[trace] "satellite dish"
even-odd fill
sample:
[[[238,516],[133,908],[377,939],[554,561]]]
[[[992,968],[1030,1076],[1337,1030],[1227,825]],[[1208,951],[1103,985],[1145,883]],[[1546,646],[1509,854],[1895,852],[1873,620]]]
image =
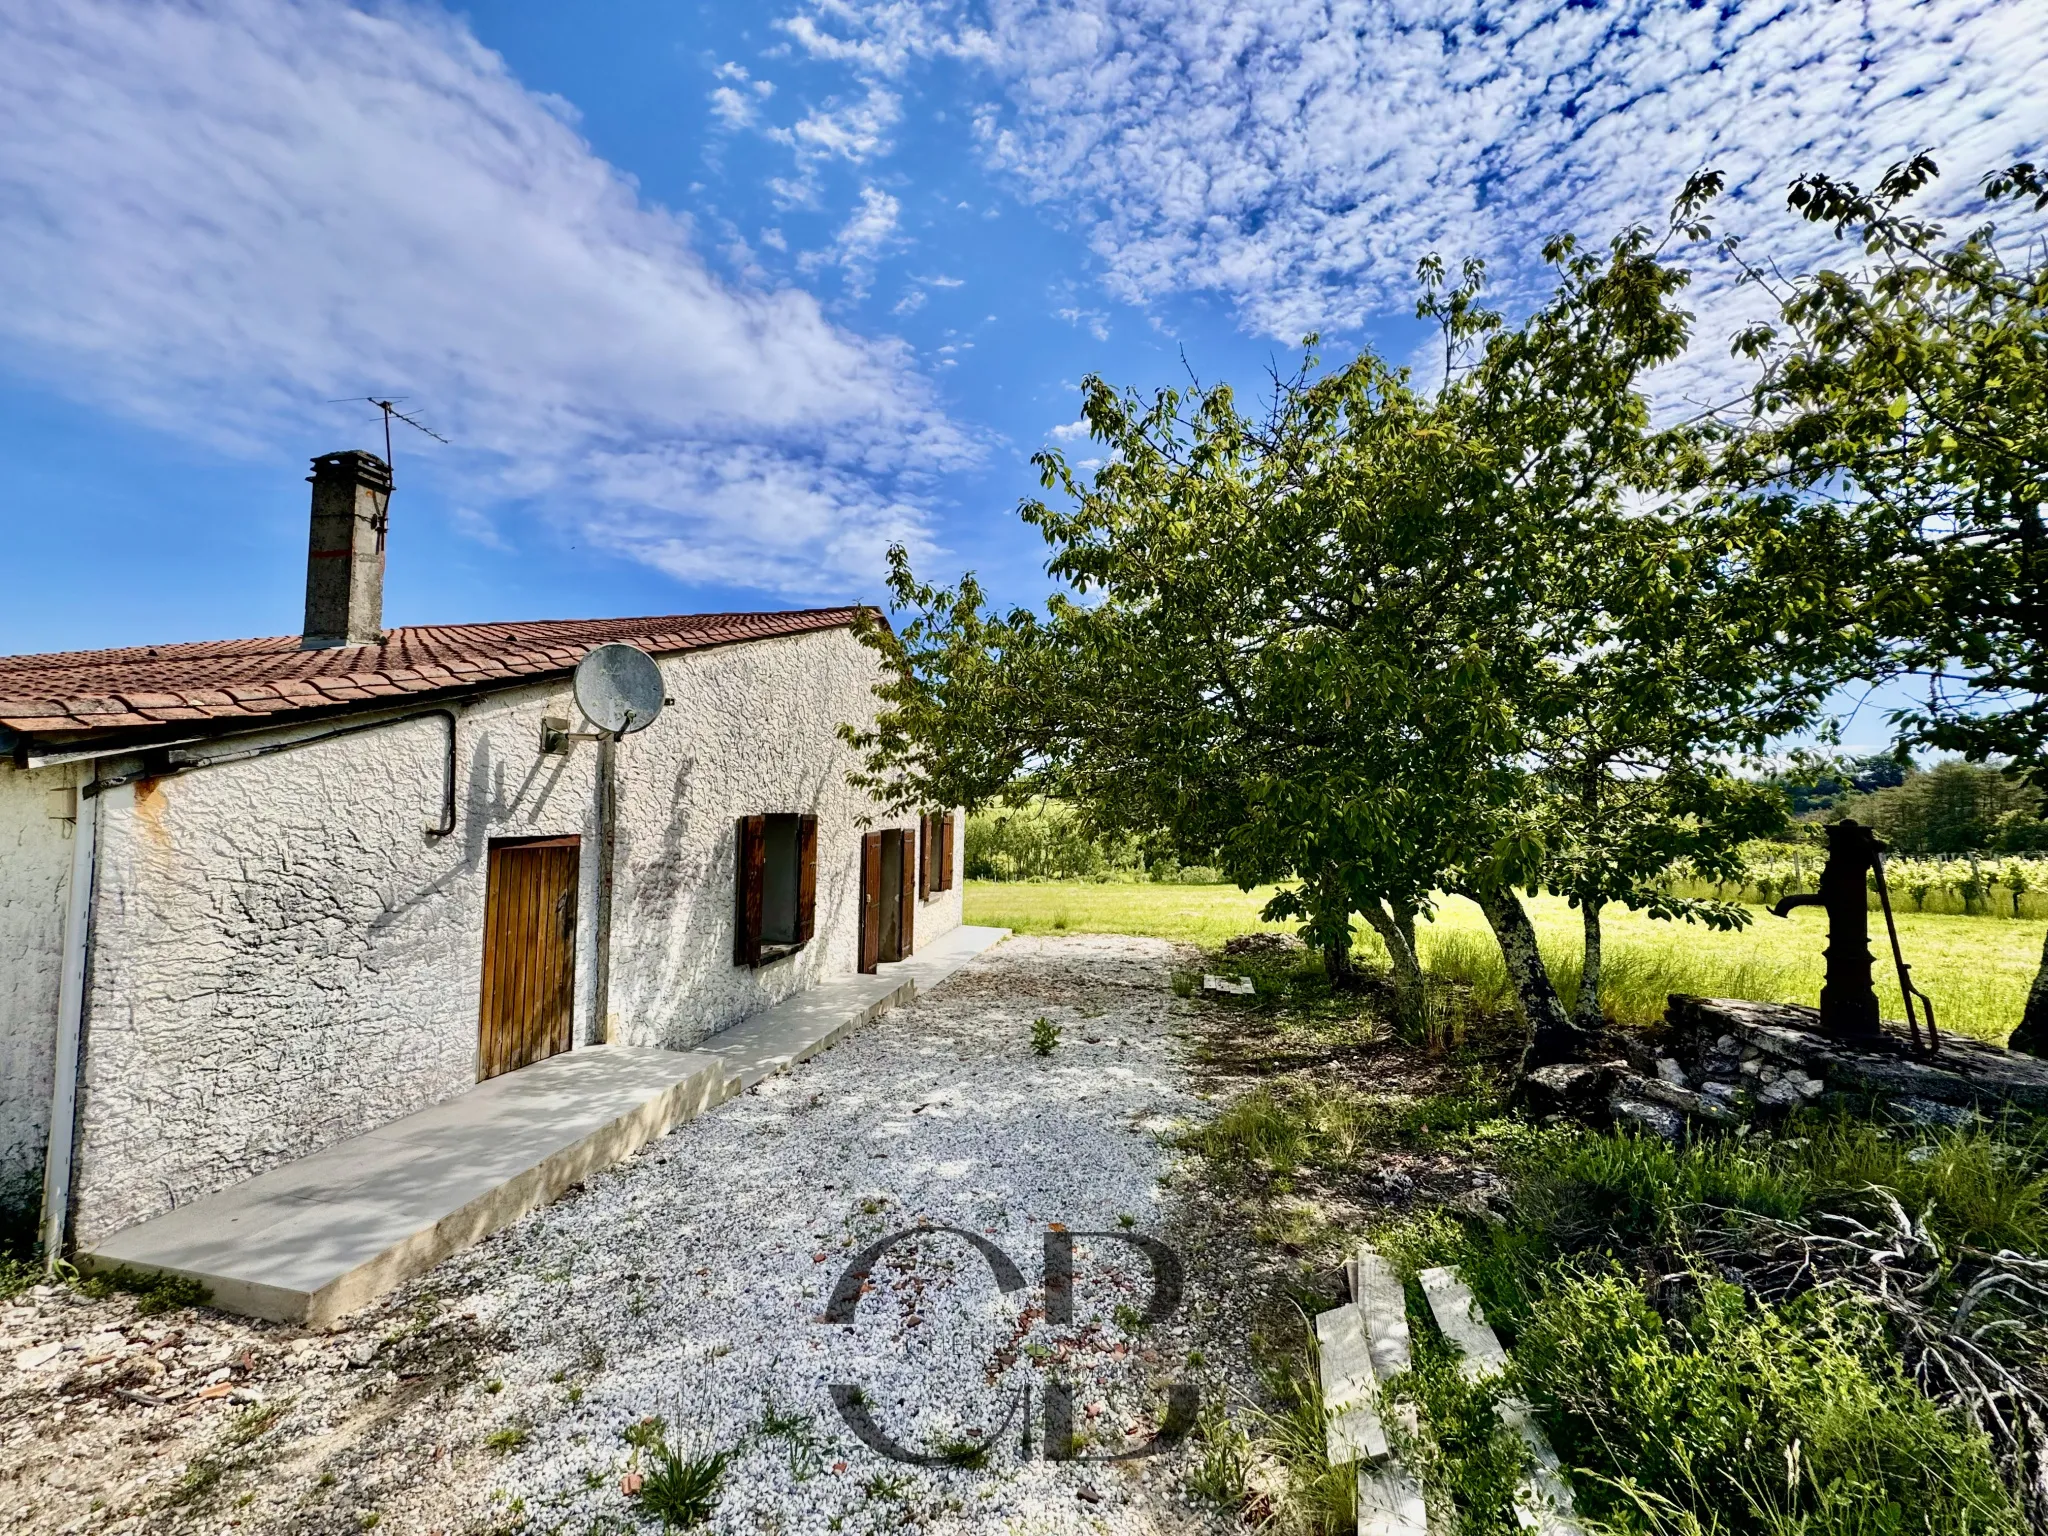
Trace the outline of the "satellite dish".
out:
[[[654,660],[636,647],[622,643],[607,643],[591,649],[576,666],[572,692],[581,711],[599,731],[614,734],[632,733],[651,725],[665,703],[663,679]]]

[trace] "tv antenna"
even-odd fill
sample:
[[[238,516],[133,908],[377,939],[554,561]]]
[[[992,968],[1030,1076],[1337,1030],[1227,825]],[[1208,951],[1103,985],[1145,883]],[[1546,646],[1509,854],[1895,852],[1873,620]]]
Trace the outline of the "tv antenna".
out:
[[[382,413],[386,453],[385,462],[388,469],[392,464],[391,423],[394,417],[446,446],[450,441],[425,425],[415,416],[397,408],[407,397],[379,399],[374,397],[346,397],[328,403],[355,403],[359,400],[377,407]]]

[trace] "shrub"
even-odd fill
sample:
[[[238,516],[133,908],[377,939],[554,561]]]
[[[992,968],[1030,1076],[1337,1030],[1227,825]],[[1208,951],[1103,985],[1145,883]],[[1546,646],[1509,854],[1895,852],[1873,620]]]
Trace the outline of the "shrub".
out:
[[[1034,1053],[1041,1057],[1048,1057],[1060,1042],[1061,1030],[1048,1019],[1040,1015],[1033,1023],[1031,1033],[1031,1043]]]
[[[1702,1528],[1769,1536],[1788,1531],[2017,1533],[2022,1527],[1981,1436],[1950,1419],[1905,1379],[1873,1313],[1853,1300],[1813,1291],[1780,1306],[1749,1305],[1737,1287],[1708,1280],[1685,1319],[1664,1323],[1635,1284],[1612,1268],[1566,1279],[1538,1301],[1516,1344],[1515,1368],[1565,1460],[1595,1475],[1577,1480],[1583,1509],[1621,1530],[1655,1529],[1631,1491],[1648,1490],[1662,1508],[1694,1518]]]

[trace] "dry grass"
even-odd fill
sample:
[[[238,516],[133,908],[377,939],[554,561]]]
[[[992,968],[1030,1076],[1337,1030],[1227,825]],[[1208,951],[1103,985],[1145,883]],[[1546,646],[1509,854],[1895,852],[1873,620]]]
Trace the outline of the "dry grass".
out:
[[[1605,1005],[1617,1020],[1641,1022],[1658,1016],[1670,991],[1816,1004],[1822,979],[1823,913],[1805,908],[1783,921],[1757,908],[1749,928],[1724,934],[1615,909],[1606,915]],[[1022,933],[1095,932],[1156,936],[1214,947],[1232,935],[1262,928],[1287,929],[1257,920],[1270,890],[1130,884],[967,882],[967,921],[1005,926]],[[1934,998],[1942,1026],[2001,1042],[2018,1020],[2042,950],[2045,921],[1901,913],[1901,943],[1919,986]],[[1459,898],[1446,898],[1420,938],[1433,970],[1472,984],[1483,1001],[1508,999],[1499,957],[1478,909]],[[1529,903],[1532,919],[1567,988],[1576,987],[1579,915],[1560,898],[1539,896]],[[1888,1017],[1902,1017],[1880,920],[1874,916],[1880,997]],[[1380,954],[1377,938],[1362,929],[1357,942],[1364,957]]]

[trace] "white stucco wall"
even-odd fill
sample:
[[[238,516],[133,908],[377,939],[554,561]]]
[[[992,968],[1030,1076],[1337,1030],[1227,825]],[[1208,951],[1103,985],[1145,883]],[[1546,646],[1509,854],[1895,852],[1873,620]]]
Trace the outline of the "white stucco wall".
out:
[[[0,1221],[32,1220],[39,1205],[47,1139],[64,917],[72,859],[71,824],[52,817],[49,792],[73,785],[73,767],[24,770],[0,765]]]
[[[594,743],[551,757],[538,752],[542,716],[578,717],[564,687],[509,690],[460,709],[457,831],[444,840],[424,835],[439,813],[444,723],[422,720],[115,790],[104,797],[73,1230],[80,1244],[473,1086],[488,848],[497,837],[581,835],[576,1042],[591,1041],[596,870]],[[825,976],[857,965],[859,818],[872,807],[844,781],[853,756],[835,734],[841,721],[871,717],[874,657],[842,629],[662,659],[672,707],[620,746],[611,984],[612,1040],[680,1048]],[[802,952],[754,971],[732,964],[737,817],[781,811],[819,816],[817,937]],[[959,886],[918,909],[916,939],[927,943],[960,922]]]

